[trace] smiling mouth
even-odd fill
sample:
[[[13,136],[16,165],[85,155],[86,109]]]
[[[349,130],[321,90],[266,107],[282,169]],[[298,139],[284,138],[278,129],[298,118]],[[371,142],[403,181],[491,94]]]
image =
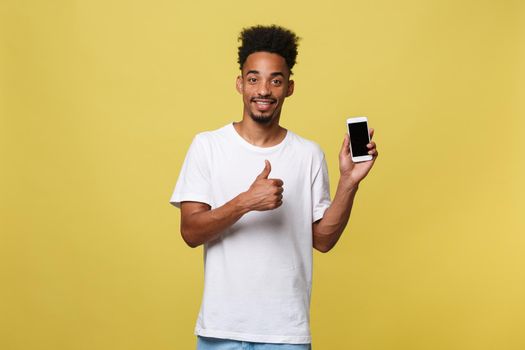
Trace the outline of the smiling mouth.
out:
[[[276,102],[274,99],[252,99],[252,102],[254,102],[259,105],[268,105],[272,104]]]
[[[268,99],[254,98],[253,97],[252,102],[255,103],[257,109],[261,111],[265,111],[270,109],[272,104],[276,103],[276,100],[274,99]]]
[[[257,100],[253,100],[257,109],[258,110],[262,112],[270,110],[271,106],[276,102],[273,100],[263,100],[255,99]]]

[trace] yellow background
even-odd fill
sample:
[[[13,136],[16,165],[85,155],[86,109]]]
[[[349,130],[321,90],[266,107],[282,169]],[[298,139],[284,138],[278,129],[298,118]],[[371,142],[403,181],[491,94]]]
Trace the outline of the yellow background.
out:
[[[315,253],[312,316],[313,349],[405,350],[460,349],[525,350],[525,185],[524,147],[525,113],[525,3],[521,1],[284,1],[68,1],[4,0],[0,5],[0,221],[0,348],[4,350],[137,349],[194,349],[193,331],[203,290],[202,249],[187,248],[179,234],[179,211],[168,203],[188,146],[196,132],[217,128],[242,116],[242,101],[234,88],[239,30],[247,25],[276,23],[291,28],[302,38],[295,74],[296,92],[284,105],[281,125],[319,143],[327,155],[333,195],[338,177],[338,154],[348,115],[368,115],[381,156],[358,192],[350,223],[337,246],[327,254]]]

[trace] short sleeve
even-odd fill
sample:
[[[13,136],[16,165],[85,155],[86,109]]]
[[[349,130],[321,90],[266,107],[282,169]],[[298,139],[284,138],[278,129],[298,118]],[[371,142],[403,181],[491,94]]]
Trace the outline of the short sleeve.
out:
[[[331,205],[329,182],[328,172],[327,165],[324,155],[323,155],[321,163],[319,169],[314,177],[312,185],[312,211],[313,222],[314,222],[322,218],[326,209]]]
[[[211,187],[210,180],[210,172],[208,160],[208,151],[202,135],[196,135],[192,142],[187,153],[178,178],[170,200],[170,203],[179,209],[181,201],[192,201],[201,202],[212,205]]]

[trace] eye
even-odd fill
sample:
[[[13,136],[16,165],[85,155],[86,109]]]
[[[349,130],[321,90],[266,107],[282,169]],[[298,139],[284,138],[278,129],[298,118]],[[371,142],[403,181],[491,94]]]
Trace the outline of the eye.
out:
[[[272,79],[272,84],[276,86],[280,86],[282,83],[282,81],[278,79],[274,79],[273,81]]]
[[[254,77],[248,77],[247,80],[249,83],[253,83],[252,84],[257,82],[257,79]]]

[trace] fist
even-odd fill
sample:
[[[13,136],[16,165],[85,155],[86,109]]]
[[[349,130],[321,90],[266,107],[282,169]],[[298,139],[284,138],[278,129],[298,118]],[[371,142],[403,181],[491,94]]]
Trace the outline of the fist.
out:
[[[269,161],[265,159],[265,166],[261,173],[256,178],[244,195],[245,204],[249,210],[263,211],[270,210],[280,207],[282,205],[283,181],[279,179],[269,179],[268,177],[271,171],[271,165]]]

